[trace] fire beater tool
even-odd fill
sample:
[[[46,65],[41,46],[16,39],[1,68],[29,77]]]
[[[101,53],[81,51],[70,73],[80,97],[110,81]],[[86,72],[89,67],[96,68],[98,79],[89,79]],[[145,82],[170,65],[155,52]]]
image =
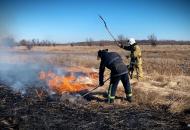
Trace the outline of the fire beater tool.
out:
[[[85,94],[81,96],[84,97],[89,94],[91,93],[99,87],[101,86],[99,85],[96,86],[96,87],[92,89],[88,92]],[[110,77],[103,82],[106,83],[110,78]]]

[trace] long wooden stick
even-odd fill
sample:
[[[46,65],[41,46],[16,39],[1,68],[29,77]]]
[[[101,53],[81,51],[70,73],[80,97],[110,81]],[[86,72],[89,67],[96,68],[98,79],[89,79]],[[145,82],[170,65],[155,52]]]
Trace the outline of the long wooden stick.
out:
[[[100,14],[99,16],[100,18],[103,22],[107,31],[116,43],[118,47],[119,46],[120,48],[119,42],[118,42],[110,31],[106,23],[106,22]]]

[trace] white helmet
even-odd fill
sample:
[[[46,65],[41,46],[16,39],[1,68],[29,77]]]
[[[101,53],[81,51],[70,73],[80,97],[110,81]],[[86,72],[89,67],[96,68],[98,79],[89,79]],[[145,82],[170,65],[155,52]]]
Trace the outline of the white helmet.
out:
[[[136,43],[135,39],[134,38],[130,38],[128,41],[129,44],[132,45]]]

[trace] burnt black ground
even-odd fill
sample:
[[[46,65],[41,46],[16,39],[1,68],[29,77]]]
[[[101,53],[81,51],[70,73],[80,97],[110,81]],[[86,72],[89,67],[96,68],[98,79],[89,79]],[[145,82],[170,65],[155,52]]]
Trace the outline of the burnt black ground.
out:
[[[102,101],[93,100],[89,101],[85,101],[69,102],[69,100],[60,100],[61,96],[57,95],[51,96],[44,92],[43,97],[38,97],[33,89],[24,95],[22,95],[13,91],[9,88],[4,86],[0,86],[0,130],[12,130],[10,129],[18,130],[51,130],[74,129],[87,129],[91,130],[98,129],[103,129],[101,130],[110,129],[120,130],[127,129],[134,129],[139,130],[144,129],[153,129],[158,130],[162,129],[171,130],[188,129],[186,126],[190,119],[189,113],[183,113],[173,114],[167,111],[167,109],[163,107],[158,108],[153,106],[150,106],[130,104],[126,102],[122,102],[121,104],[108,104]]]

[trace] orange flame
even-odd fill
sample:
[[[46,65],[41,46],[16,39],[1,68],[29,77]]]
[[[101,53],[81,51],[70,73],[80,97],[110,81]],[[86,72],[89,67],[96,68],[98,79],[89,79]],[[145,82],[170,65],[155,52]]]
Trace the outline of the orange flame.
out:
[[[57,75],[54,73],[50,71],[48,72],[41,71],[39,75],[39,77],[41,80],[45,80],[48,85],[50,89],[58,93],[69,92],[77,92],[87,89],[87,87],[92,86],[93,83],[90,84],[89,82],[83,82],[86,80],[81,80],[85,78],[84,76],[79,78],[77,78],[72,74],[68,76],[61,76]],[[97,77],[95,73],[89,73],[88,75],[89,80],[94,79]]]

